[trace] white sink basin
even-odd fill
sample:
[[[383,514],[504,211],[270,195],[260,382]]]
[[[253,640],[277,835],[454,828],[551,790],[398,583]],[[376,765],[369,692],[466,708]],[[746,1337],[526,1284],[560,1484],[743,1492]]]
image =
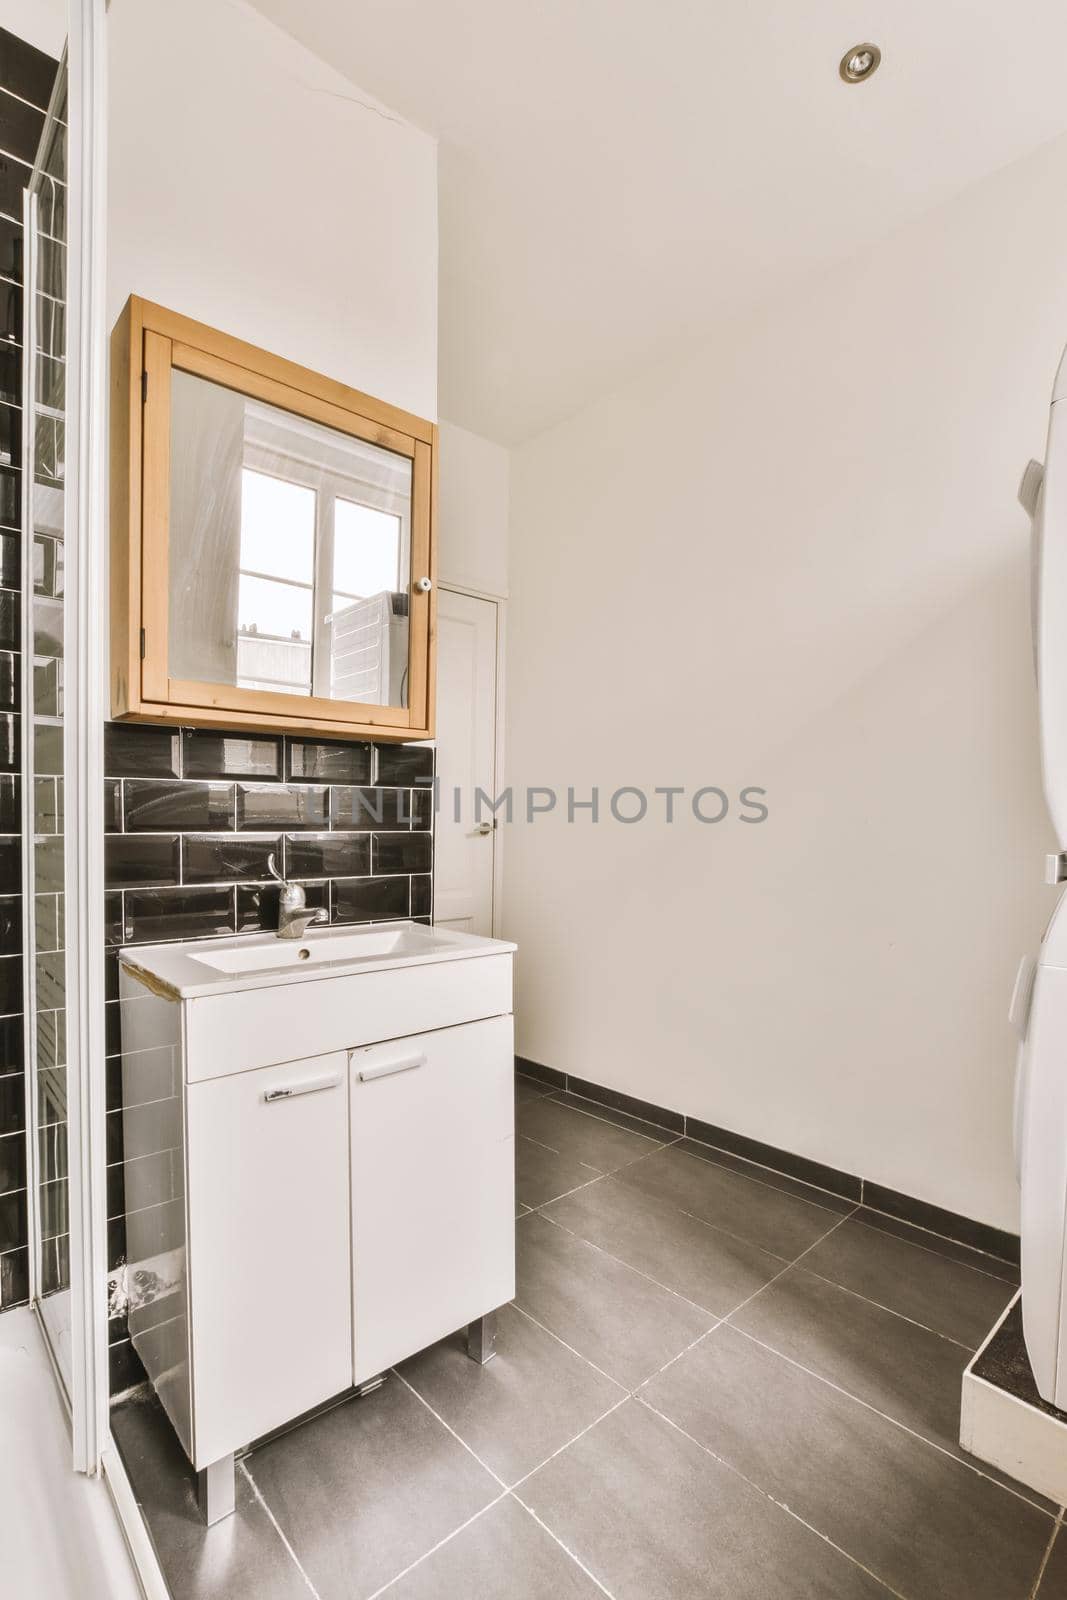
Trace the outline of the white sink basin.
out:
[[[344,961],[364,961],[390,955],[425,955],[435,948],[447,948],[447,943],[430,928],[411,926],[330,931],[308,929],[301,940],[271,938],[267,944],[244,945],[239,942],[220,944],[190,957],[215,971],[233,974],[279,969],[298,964]]]
[[[123,949],[121,964],[150,985],[176,998],[230,991],[388,967],[412,965],[486,954],[490,949],[513,950],[514,945],[405,921],[361,927],[309,927],[301,940],[281,939],[270,933]]]

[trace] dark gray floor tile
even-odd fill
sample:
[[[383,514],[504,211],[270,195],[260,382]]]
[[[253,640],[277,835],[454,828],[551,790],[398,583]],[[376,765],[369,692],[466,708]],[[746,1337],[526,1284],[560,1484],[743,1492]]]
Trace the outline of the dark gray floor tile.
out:
[[[516,1304],[615,1380],[632,1389],[644,1381],[715,1323],[715,1317],[693,1306],[535,1213],[517,1222],[517,1281]]]
[[[655,1150],[659,1144],[673,1136],[664,1134],[655,1138],[621,1127],[550,1099],[525,1102],[517,1108],[517,1132],[537,1141],[566,1157],[586,1163],[605,1173],[616,1170]]]
[[[1018,1287],[1021,1277],[1019,1266],[900,1219],[864,1206],[856,1214],[857,1218],[869,1226],[929,1249],[938,1254]]]
[[[390,1600],[503,1600],[596,1600],[603,1592],[521,1505],[510,1497],[497,1503],[388,1590]]]
[[[885,1600],[884,1588],[785,1511],[637,1401],[629,1400],[521,1486],[517,1493],[617,1600]]]
[[[643,1389],[642,1397],[774,1498],[780,1501],[910,1600],[1028,1600],[1052,1528],[1051,1518],[815,1377],[723,1325]]]
[[[813,1248],[805,1257],[803,1267],[974,1349],[984,1340],[1014,1292],[1011,1285],[863,1223],[852,1216]]]
[[[110,1426],[149,1527],[173,1600],[290,1600],[307,1600],[307,1589],[302,1576],[241,1469],[237,1474],[237,1508],[235,1514],[210,1528],[205,1527],[196,1499],[196,1478],[157,1399],[145,1391],[112,1410]]]
[[[512,1306],[498,1312],[496,1356],[482,1368],[466,1356],[465,1335],[452,1336],[403,1364],[400,1372],[434,1410],[482,1460],[507,1483],[514,1483],[548,1458],[621,1399],[626,1391],[605,1377]]]
[[[696,1157],[716,1164],[758,1182],[842,1215],[847,1214],[856,1207],[855,1201],[766,1167],[757,1163],[692,1138],[687,1138],[679,1142],[676,1148]]]
[[[669,1128],[633,1114],[569,1092],[557,1091],[550,1096],[553,1101],[618,1126],[641,1134],[658,1142],[678,1139],[679,1135]]]
[[[603,1176],[597,1169],[519,1135],[515,1141],[516,1179],[516,1198],[522,1204],[534,1208]]]
[[[322,1600],[364,1600],[488,1503],[501,1491],[496,1482],[401,1381],[391,1377],[379,1391],[341,1406],[253,1452],[246,1462],[250,1473]]]
[[[516,1104],[547,1097],[556,1092],[553,1087],[528,1078],[520,1074],[516,1074],[515,1081],[515,1096]]]
[[[1037,1600],[1067,1600],[1067,1531],[1062,1525],[1057,1531],[1050,1555],[1037,1592]]]
[[[735,1325],[960,1457],[959,1424],[962,1372],[970,1356],[965,1348],[795,1266],[754,1298],[731,1319]]]
[[[716,1315],[725,1316],[784,1269],[787,1262],[610,1176],[544,1208],[547,1217]]]
[[[708,1160],[697,1158],[676,1146],[658,1151],[619,1172],[620,1180],[659,1200],[667,1202],[785,1259],[793,1259],[839,1221],[837,1212],[760,1183]]]

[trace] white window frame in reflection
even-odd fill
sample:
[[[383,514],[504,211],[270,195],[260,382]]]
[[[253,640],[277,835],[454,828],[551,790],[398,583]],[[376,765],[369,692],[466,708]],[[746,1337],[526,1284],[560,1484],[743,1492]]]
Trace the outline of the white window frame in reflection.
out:
[[[255,640],[297,650],[308,644],[310,656],[308,674],[299,678],[282,675],[248,676],[236,671],[237,687],[278,692],[305,693],[332,699],[331,620],[339,597],[353,604],[365,598],[334,589],[336,503],[340,500],[397,518],[399,529],[395,592],[409,593],[411,549],[411,476],[405,494],[354,472],[350,473],[326,467],[314,457],[314,443],[310,439],[307,456],[298,449],[303,419],[291,416],[293,449],[280,449],[281,415],[274,410],[269,416],[271,443],[262,443],[248,436],[255,417],[255,402],[248,407],[242,469],[266,477],[271,477],[309,489],[316,495],[313,555],[314,573],[311,585],[244,567],[243,550],[238,574],[274,582],[312,593],[312,632],[309,642],[246,631],[239,616],[237,630],[239,661],[242,640]],[[398,471],[411,466],[406,457],[397,456]],[[374,446],[386,456],[392,454],[383,446]]]
[[[280,473],[262,471],[246,462],[242,466],[240,553],[238,569],[237,682],[241,687],[305,693],[311,692],[314,610],[314,581],[317,491]],[[302,506],[304,520],[311,516],[305,531],[309,534],[308,582],[251,564],[246,542],[249,478],[284,484],[310,496],[310,503]],[[252,619],[242,616],[246,579],[300,592],[307,596],[308,613],[311,623],[307,635],[272,633],[256,625],[246,626]],[[262,656],[261,666],[274,666],[276,670],[250,674],[242,669],[253,652]],[[295,676],[284,667],[294,668],[302,661],[306,669]]]

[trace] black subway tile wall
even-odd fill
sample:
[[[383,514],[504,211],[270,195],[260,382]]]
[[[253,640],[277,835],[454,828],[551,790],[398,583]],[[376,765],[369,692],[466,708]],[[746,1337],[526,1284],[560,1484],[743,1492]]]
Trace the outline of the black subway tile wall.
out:
[[[125,1263],[123,1156],[123,1095],[118,995],[119,946],[266,931],[277,928],[279,891],[269,868],[272,856],[278,872],[304,884],[309,908],[324,910],[331,922],[346,924],[411,917],[429,920],[432,915],[434,750],[430,745],[400,746],[112,723],[105,728],[105,839],[107,972],[109,1270],[112,1290],[111,1369],[113,1394],[143,1377],[126,1332],[122,1268]],[[149,1072],[140,1071],[144,1105],[136,1110],[158,1155],[141,1158],[166,1163],[174,1139],[166,1117],[175,1104],[169,1080],[151,1088]],[[0,1174],[4,1171],[3,1101],[0,1097]],[[169,1070],[169,1054],[162,1051],[161,1072]],[[4,949],[0,945],[0,994],[2,990]]]
[[[10,775],[0,778],[0,1224],[0,1311],[28,1299],[29,1283],[22,965],[21,797],[19,772],[21,755],[19,700],[22,658],[20,654],[22,462],[22,350],[24,313],[22,191],[35,158],[56,73],[56,61],[0,28],[0,772]],[[33,794],[40,832],[55,833],[59,800],[53,783],[50,793]],[[66,1202],[58,1203],[50,1186],[49,1227],[63,1221]],[[65,1191],[65,1173],[56,1164],[54,1178]],[[37,298],[47,314],[47,296]]]

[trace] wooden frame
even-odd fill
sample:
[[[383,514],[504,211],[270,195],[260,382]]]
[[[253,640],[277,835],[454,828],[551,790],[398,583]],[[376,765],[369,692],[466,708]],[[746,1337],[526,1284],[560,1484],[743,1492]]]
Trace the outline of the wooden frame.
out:
[[[164,308],[131,295],[111,337],[111,699],[114,718],[188,725],[319,732],[340,738],[421,739],[433,737],[435,722],[437,446],[436,425]],[[409,691],[406,709],[173,678],[168,668],[171,371],[186,371],[406,457],[412,461],[411,580],[409,591]],[[420,577],[431,579],[428,593],[416,586]]]

